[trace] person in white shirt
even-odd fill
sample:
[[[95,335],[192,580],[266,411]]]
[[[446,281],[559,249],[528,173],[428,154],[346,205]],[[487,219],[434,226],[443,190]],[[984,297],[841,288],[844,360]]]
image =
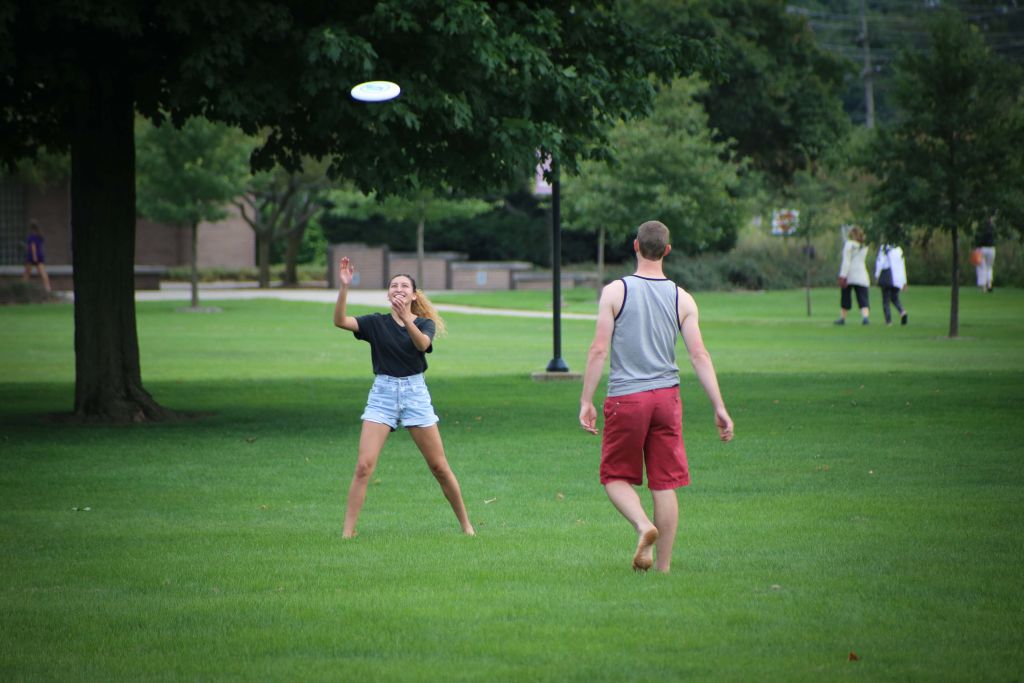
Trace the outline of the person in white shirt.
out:
[[[902,250],[899,246],[883,243],[880,247],[876,260],[875,275],[876,282],[881,290],[883,311],[887,326],[892,324],[890,303],[895,306],[900,315],[900,324],[905,326],[908,322],[908,314],[900,302],[900,293],[907,287],[907,280],[905,262]]]
[[[843,247],[841,268],[839,274],[839,285],[841,289],[841,304],[840,317],[835,321],[835,325],[845,325],[847,313],[852,307],[852,295],[855,291],[862,318],[862,325],[869,325],[869,292],[870,280],[865,264],[868,250],[865,241],[864,231],[855,225],[849,232]]]

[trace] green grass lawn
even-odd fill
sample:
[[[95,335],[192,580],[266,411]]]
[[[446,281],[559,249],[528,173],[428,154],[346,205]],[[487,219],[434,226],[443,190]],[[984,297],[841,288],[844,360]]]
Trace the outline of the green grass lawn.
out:
[[[834,327],[838,294],[816,290],[810,319],[802,292],[698,294],[704,332],[737,430],[731,445],[717,442],[709,407],[681,354],[687,445],[694,484],[680,492],[682,520],[671,575],[636,575],[628,569],[636,537],[607,501],[597,481],[598,441],[577,428],[579,382],[532,382],[552,356],[550,320],[449,314],[450,337],[437,342],[428,374],[450,461],[459,477],[478,536],[465,538],[407,434],[395,434],[385,448],[354,541],[340,541],[345,491],[354,465],[360,415],[371,380],[368,347],[330,325],[331,305],[269,301],[222,301],[222,314],[181,314],[175,302],[138,305],[144,384],[163,405],[205,416],[169,424],[116,427],[75,426],[48,419],[71,408],[74,376],[72,309],[66,305],[0,307],[0,680],[642,681],[1019,680],[1024,670],[1024,481],[1020,395],[1024,382],[1024,291],[961,292],[961,339],[947,340],[949,295],[943,288],[912,288],[905,296],[912,324],[885,328],[876,308],[872,326]],[[581,372],[594,323],[564,320],[563,355],[570,368]],[[498,297],[500,306],[520,305],[516,294]]]

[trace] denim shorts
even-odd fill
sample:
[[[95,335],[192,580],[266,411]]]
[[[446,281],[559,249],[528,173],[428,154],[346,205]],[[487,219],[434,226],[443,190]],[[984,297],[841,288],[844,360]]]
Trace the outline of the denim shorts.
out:
[[[366,407],[360,420],[388,425],[393,431],[399,427],[426,427],[436,424],[440,420],[433,410],[430,394],[425,382],[423,373],[406,377],[395,377],[384,375],[377,375],[369,393]]]

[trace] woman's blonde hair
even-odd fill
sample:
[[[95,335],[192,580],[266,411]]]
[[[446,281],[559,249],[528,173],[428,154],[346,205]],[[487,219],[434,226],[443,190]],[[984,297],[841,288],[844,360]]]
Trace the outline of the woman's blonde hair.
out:
[[[850,229],[848,236],[849,238],[862,244],[865,242],[865,234],[861,228],[857,226],[855,226]]]
[[[410,275],[404,273],[400,273],[390,277],[389,284],[397,277],[404,277],[410,280],[416,297],[412,302],[411,309],[414,315],[432,320],[435,324],[435,338],[443,337],[446,333],[446,325],[443,319],[425,293],[417,286],[415,278]]]

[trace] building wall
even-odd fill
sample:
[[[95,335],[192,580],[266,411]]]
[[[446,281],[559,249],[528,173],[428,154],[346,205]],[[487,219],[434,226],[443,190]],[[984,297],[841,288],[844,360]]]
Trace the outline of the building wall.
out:
[[[228,217],[215,223],[201,222],[198,230],[199,244],[198,257],[199,267],[248,268],[256,266],[256,232],[240,217],[238,207],[230,206]]]
[[[68,181],[58,185],[42,188],[23,185],[24,209],[24,235],[30,220],[35,219],[39,224],[45,240],[46,263],[54,265],[68,265],[72,263],[71,242],[70,188]],[[198,267],[249,268],[256,266],[255,233],[239,215],[236,207],[230,206],[228,219],[214,223],[201,223],[199,227]],[[136,264],[172,267],[190,265],[190,228],[159,223],[139,217],[136,226]]]
[[[355,277],[351,286],[354,289],[386,289],[389,276],[389,250],[387,246],[371,245],[360,243],[331,244],[328,249],[328,286],[333,289],[339,287],[338,276],[338,270],[340,261],[343,256],[348,256],[355,271]]]
[[[24,232],[26,236],[29,221],[36,220],[44,238],[44,251],[47,264],[68,264],[72,263],[71,248],[70,187],[68,182],[59,185],[42,188],[24,185],[25,209]]]
[[[186,228],[158,223],[138,217],[136,224],[136,235],[135,264],[162,265],[170,267],[186,265],[189,263],[189,236]]]

